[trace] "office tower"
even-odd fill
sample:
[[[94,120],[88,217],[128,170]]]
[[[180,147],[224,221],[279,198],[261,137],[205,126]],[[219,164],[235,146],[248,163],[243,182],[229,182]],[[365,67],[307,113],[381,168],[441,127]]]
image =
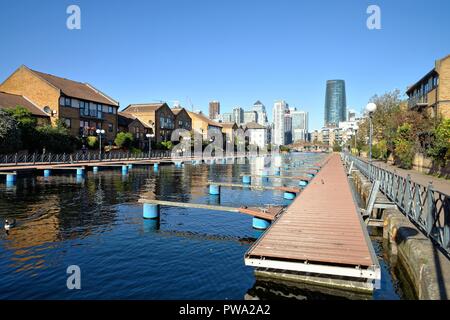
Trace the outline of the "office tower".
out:
[[[243,123],[246,124],[252,122],[258,123],[258,113],[255,111],[245,111],[243,114]]]
[[[220,113],[220,102],[218,101],[213,101],[209,102],[209,118],[212,119],[216,119]]]
[[[347,120],[348,121],[355,121],[356,119],[356,111],[355,111],[351,109],[349,111],[348,109]]]
[[[244,117],[244,110],[240,107],[236,107],[232,109],[233,117],[233,121],[237,123],[238,125],[242,123],[243,123]]]
[[[268,119],[266,109],[264,105],[263,105],[259,100],[255,102],[252,109],[254,111],[258,114],[257,119],[257,123],[261,125],[266,126],[268,122]]]
[[[346,101],[345,80],[328,80],[326,88],[325,111],[325,127],[337,127],[340,121],[346,121]]]
[[[278,145],[285,145],[285,115],[288,109],[288,104],[283,100],[274,102],[273,113],[273,120],[274,122],[273,127],[272,140],[273,144]]]
[[[307,141],[308,139],[308,112],[302,111],[293,111],[289,114],[291,114],[292,120],[292,138],[293,142],[300,141]]]
[[[292,116],[290,112],[290,110],[288,110],[284,117],[285,117],[284,126],[284,144],[287,144],[285,145],[292,143]]]
[[[233,114],[231,113],[223,113],[221,116],[221,120],[224,122],[234,122]]]

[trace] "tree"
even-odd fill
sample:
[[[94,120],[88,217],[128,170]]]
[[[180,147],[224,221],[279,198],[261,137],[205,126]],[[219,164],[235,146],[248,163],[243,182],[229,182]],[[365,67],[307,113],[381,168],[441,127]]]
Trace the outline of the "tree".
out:
[[[340,152],[342,151],[342,147],[341,146],[338,142],[339,141],[334,141],[333,147],[333,151],[336,152]]]
[[[450,160],[450,119],[443,119],[436,128],[433,133],[434,139],[431,146],[428,150],[428,155],[437,163],[445,167]]]
[[[0,109],[0,153],[12,152],[18,150],[21,146],[21,134],[18,123],[10,114]]]
[[[37,121],[36,119],[29,110],[21,106],[17,106],[11,109],[6,109],[5,112],[15,119],[18,125],[18,127],[21,132],[22,147],[26,149],[32,150],[36,148],[36,143],[38,142],[36,139],[36,129]]]
[[[116,137],[114,142],[119,148],[123,148],[128,150],[132,145],[133,141],[133,137],[131,133],[127,132],[119,132]]]
[[[414,148],[413,135],[411,137],[412,125],[408,123],[404,123],[404,124],[400,126],[397,130],[397,136],[394,141],[395,149],[395,157],[397,165],[402,168],[407,169],[412,169],[412,164],[414,157],[415,152]]]

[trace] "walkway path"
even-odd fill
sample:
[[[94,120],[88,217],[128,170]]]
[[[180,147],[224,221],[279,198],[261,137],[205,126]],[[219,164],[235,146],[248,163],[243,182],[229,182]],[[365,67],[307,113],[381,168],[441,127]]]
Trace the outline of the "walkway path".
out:
[[[427,186],[431,181],[434,189],[443,193],[450,195],[450,180],[445,179],[423,174],[414,170],[410,170],[402,169],[392,165],[386,163],[382,161],[373,161],[372,163],[376,166],[395,173],[403,177],[407,177],[408,173],[410,176],[412,181],[422,185]],[[367,161],[367,159],[360,158],[365,161]]]

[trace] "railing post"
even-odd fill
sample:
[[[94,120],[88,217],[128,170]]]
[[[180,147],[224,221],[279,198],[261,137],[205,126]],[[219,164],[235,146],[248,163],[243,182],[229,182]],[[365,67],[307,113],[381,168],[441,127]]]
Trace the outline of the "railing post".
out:
[[[411,202],[411,180],[410,175],[408,174],[406,179],[405,192],[405,196],[404,200],[405,202],[404,204],[405,212],[408,217],[410,216]]]
[[[434,191],[432,183],[430,182],[427,188],[427,211],[425,220],[426,222],[426,229],[428,237],[432,233],[435,222],[438,217],[436,217],[436,211],[434,195]]]
[[[15,163],[17,166],[18,162],[18,155],[19,154],[15,153]]]

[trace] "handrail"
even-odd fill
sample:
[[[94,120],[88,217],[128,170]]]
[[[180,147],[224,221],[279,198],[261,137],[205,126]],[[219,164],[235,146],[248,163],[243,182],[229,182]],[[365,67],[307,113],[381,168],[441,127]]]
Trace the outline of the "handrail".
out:
[[[448,258],[450,255],[450,196],[434,189],[431,182],[426,186],[418,183],[411,180],[409,173],[406,178],[399,175],[391,171],[377,166],[347,153],[345,153],[341,155],[346,164],[353,162],[353,166],[357,169],[372,182],[376,181],[380,181],[380,190],[390,200],[395,203],[402,213],[410,219],[425,235],[433,240],[446,253]]]
[[[0,167],[5,166],[33,165],[38,164],[62,164],[66,163],[97,162],[129,160],[156,160],[176,158],[183,159],[183,156],[176,157],[172,157],[172,152],[169,150],[152,150],[150,155],[146,152],[133,153],[127,152],[100,153],[96,152],[81,152],[70,154],[62,153],[64,154],[42,153],[43,154],[33,153],[29,154],[27,153],[21,154],[17,153],[13,154],[0,154]],[[196,157],[196,154],[192,154],[192,157]],[[247,152],[244,156],[249,156]],[[231,156],[229,155],[224,155],[224,157]],[[239,155],[235,153],[234,156]]]

